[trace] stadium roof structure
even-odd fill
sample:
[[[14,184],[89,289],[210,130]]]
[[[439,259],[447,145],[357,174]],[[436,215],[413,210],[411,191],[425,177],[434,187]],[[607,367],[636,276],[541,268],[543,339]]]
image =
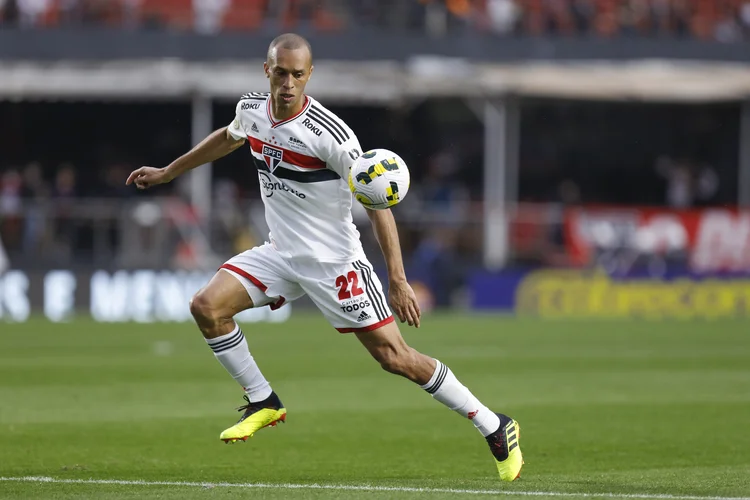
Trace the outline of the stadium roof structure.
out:
[[[388,33],[365,29],[336,35],[312,34],[308,36],[315,50],[316,71],[309,90],[319,98],[378,105],[437,96],[481,97],[507,94],[586,99],[637,99],[655,101],[698,101],[750,99],[750,42],[723,43],[692,40],[618,37],[609,39],[539,37],[535,38],[456,35],[433,38],[424,35]],[[214,37],[187,32],[81,28],[34,30],[0,29],[0,99],[113,99],[188,98],[198,95],[209,98],[233,99],[251,89],[265,89],[267,85],[259,65],[272,36],[267,33],[223,33]]]
[[[315,74],[309,86],[310,93],[323,100],[379,105],[435,97],[476,97],[510,95],[598,100],[636,100],[670,102],[689,102],[742,100],[750,98],[750,64],[731,62],[709,62],[668,60],[606,61],[547,61],[516,63],[492,63],[434,56],[417,56],[404,61],[357,62],[325,60],[317,61]],[[188,99],[196,94],[215,99],[234,99],[251,89],[266,89],[267,82],[261,70],[262,60],[205,62],[166,59],[160,60],[74,61],[0,61],[0,99],[61,99],[84,100],[151,99]]]

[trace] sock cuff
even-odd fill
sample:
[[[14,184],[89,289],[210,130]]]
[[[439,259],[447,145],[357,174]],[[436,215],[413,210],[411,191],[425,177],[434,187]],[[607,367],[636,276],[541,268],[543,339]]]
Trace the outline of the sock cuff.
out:
[[[243,332],[237,324],[233,331],[228,334],[218,337],[206,340],[209,346],[214,352],[216,354],[233,348],[241,344],[245,340]]]
[[[428,383],[420,387],[430,394],[434,394],[442,385],[449,371],[446,365],[445,365],[435,358],[436,364],[435,371],[432,376]]]

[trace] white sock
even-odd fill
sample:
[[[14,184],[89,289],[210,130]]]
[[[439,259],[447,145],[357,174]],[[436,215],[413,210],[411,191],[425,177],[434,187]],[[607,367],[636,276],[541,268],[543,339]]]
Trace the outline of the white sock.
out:
[[[256,402],[264,400],[270,396],[272,392],[270,385],[261,372],[249,351],[247,343],[243,333],[237,324],[231,333],[211,339],[205,339],[214,352],[216,358],[229,373],[243,388],[251,402]]]
[[[486,437],[496,431],[500,425],[500,421],[497,415],[480,402],[465,386],[460,383],[449,368],[438,360],[436,360],[436,369],[428,383],[420,387],[433,396],[437,400],[452,410],[471,420],[474,425],[481,434]]]

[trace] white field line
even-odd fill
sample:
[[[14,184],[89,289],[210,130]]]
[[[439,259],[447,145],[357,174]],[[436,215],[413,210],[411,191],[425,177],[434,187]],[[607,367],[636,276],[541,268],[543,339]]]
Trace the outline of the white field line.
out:
[[[152,486],[197,487],[208,489],[213,488],[279,489],[298,490],[326,490],[349,491],[382,492],[437,493],[485,495],[526,496],[532,497],[541,496],[564,497],[631,499],[680,500],[750,500],[750,497],[697,496],[664,494],[586,493],[531,491],[493,490],[459,489],[449,488],[410,487],[336,484],[252,483],[157,481],[102,479],[66,479],[41,476],[27,476],[23,477],[0,477],[0,482],[16,482],[39,483],[105,485]]]

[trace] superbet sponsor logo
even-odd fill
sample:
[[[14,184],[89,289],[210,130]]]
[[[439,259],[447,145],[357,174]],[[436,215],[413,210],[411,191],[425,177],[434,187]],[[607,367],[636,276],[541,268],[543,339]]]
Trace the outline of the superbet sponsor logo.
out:
[[[701,215],[697,229],[691,257],[691,264],[694,270],[701,272],[714,271],[743,271],[750,270],[750,212],[735,213],[725,210],[707,210]]]
[[[697,272],[741,272],[750,271],[750,211],[740,211],[729,209],[713,209],[684,211],[622,209],[602,211],[582,211],[572,215],[571,249],[584,255],[594,248],[603,249],[627,248],[645,254],[660,254],[678,251],[688,253],[691,269]]]

